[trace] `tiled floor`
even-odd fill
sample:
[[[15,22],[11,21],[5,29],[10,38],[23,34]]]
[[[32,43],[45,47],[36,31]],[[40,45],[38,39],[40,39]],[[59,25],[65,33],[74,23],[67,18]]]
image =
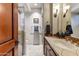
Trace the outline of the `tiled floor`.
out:
[[[24,55],[29,56],[43,56],[43,45],[26,45],[26,54]]]
[[[19,42],[18,47],[18,56],[22,56],[22,46]]]
[[[25,44],[25,52],[24,56],[44,56],[43,53],[43,45],[42,44],[40,45],[31,45]],[[19,42],[18,49],[19,47],[18,51],[18,55],[21,56],[22,56],[22,46]]]
[[[24,43],[25,46],[24,47],[26,48],[22,49],[22,41],[23,42],[21,38],[21,35],[19,35],[19,39],[18,50],[18,55],[21,56],[22,56],[22,50],[24,51],[23,55],[24,54],[23,56],[44,56],[43,53],[43,47],[42,43],[41,43],[37,45],[31,44],[27,44],[31,41],[27,40],[25,40]],[[34,41],[35,43],[36,41],[36,40]],[[31,38],[31,40],[32,40],[32,39]],[[38,41],[39,40],[37,40],[37,41]],[[40,39],[40,41],[41,41],[41,40]]]

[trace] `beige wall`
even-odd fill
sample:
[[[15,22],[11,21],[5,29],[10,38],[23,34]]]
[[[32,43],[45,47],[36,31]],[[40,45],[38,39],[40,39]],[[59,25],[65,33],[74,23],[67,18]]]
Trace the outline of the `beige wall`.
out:
[[[57,31],[58,27],[56,26],[58,26],[57,22],[58,18],[58,16],[56,17],[55,18],[53,13],[52,11],[52,25],[53,25],[52,28],[52,32],[53,34],[57,33],[58,29]],[[54,5],[52,3],[52,10],[53,12],[54,11],[54,6],[53,8]]]
[[[48,21],[50,25],[50,4],[49,3],[45,3],[43,7],[44,12],[43,10],[43,15],[44,27],[44,31],[45,29],[47,20]]]
[[[67,21],[68,22],[72,23],[71,22],[71,9],[69,9],[67,13],[65,18],[62,18],[62,32],[65,32],[66,30]]]
[[[55,33],[63,31],[62,30],[62,26],[61,28],[62,24],[62,4],[60,4],[59,9],[59,13],[56,18],[55,16],[54,18],[54,13],[53,14],[52,18],[53,17],[52,21],[53,19],[53,27],[52,28],[53,34],[57,34]],[[54,11],[53,12],[54,8],[52,8],[53,13]],[[53,4],[53,6],[55,5],[57,4]]]

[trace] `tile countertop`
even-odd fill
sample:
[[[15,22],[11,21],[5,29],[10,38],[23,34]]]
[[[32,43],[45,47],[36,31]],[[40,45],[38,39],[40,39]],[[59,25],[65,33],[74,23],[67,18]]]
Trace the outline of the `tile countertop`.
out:
[[[54,37],[46,37],[45,35],[45,38],[51,46],[59,56],[79,56],[79,47],[78,47],[74,45],[68,41],[64,40],[66,39],[61,39]]]

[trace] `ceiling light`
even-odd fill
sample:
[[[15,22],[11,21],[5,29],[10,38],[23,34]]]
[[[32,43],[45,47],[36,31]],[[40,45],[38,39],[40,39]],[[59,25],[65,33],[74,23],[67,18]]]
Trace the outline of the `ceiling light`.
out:
[[[39,4],[35,3],[34,6],[37,6]]]

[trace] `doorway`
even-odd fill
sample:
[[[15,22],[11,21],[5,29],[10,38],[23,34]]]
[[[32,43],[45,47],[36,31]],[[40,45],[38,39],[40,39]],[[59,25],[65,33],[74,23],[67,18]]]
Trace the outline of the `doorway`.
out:
[[[36,5],[35,3],[28,3],[30,4],[24,3],[26,4],[19,4],[19,8],[21,9],[18,9],[22,12],[19,14],[20,21],[19,26],[20,24],[19,29],[19,30],[22,34],[22,30],[24,33],[23,32],[24,36],[23,34],[24,38],[23,40],[22,35],[21,36],[22,39],[20,41],[20,46],[22,49],[21,48],[21,53],[24,53],[21,55],[27,55],[31,56],[36,55],[34,56],[38,55],[36,56],[41,55],[43,55],[43,43],[42,45],[43,38],[42,33],[43,35],[42,26],[42,11],[43,7],[42,9],[43,5],[39,3],[39,4]],[[39,50],[40,48],[40,52]]]

